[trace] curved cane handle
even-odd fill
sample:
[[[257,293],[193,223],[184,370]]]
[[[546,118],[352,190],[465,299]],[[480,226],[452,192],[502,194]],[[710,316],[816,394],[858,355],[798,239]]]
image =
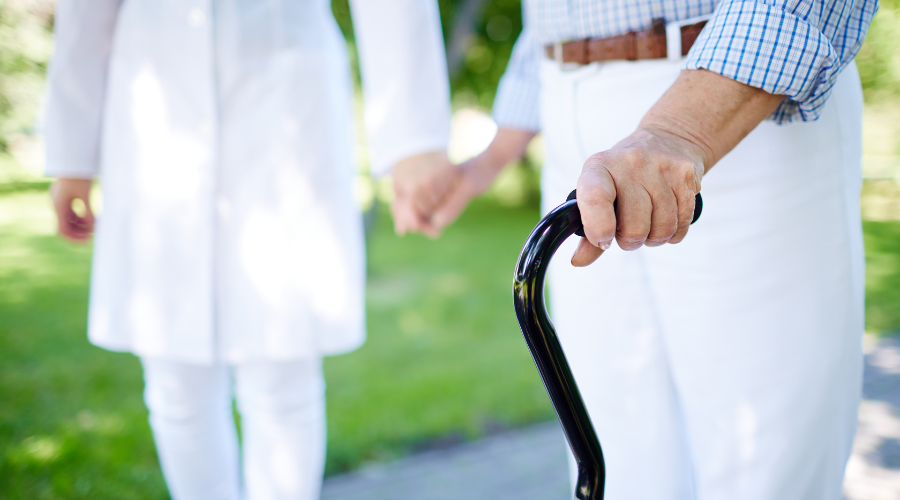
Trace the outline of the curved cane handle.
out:
[[[601,447],[561,345],[547,313],[544,298],[544,287],[545,275],[551,258],[562,243],[573,234],[583,235],[580,211],[573,190],[567,201],[550,212],[539,222],[527,239],[517,262],[514,280],[514,302],[517,318],[525,339],[561,424],[578,466],[578,476],[575,497],[584,500],[602,500],[605,481],[605,465]],[[698,219],[702,210],[702,198],[697,193],[693,222]]]

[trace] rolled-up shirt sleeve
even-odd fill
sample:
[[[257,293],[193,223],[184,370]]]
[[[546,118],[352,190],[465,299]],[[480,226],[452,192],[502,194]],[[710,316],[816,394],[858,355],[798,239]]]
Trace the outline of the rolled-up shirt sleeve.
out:
[[[878,5],[877,0],[723,0],[717,7],[711,19],[688,54],[686,65],[688,69],[705,69],[771,93],[788,97],[769,118],[779,123],[817,120],[841,69],[850,63],[859,50]]]
[[[530,30],[526,25],[515,43],[509,63],[505,72],[499,83],[493,107],[493,113],[494,119],[498,126],[532,131],[536,132],[540,130],[539,94],[540,90],[539,73],[539,48],[530,34]]]

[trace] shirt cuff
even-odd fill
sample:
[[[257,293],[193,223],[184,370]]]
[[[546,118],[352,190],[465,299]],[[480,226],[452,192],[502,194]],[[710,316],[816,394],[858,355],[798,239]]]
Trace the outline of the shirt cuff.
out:
[[[816,26],[777,7],[752,1],[733,0],[720,5],[688,54],[686,65],[687,69],[705,69],[768,92],[788,97],[769,118],[780,124],[795,121],[811,121],[817,119],[840,70],[840,59],[829,41]]]
[[[493,118],[499,127],[520,129],[535,132],[540,131],[540,107],[539,103],[540,85],[537,79],[524,79],[517,76],[508,74],[503,77],[499,84],[493,108]]]

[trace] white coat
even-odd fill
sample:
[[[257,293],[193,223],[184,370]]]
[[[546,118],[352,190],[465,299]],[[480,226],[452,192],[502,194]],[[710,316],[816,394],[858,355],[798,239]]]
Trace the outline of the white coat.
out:
[[[56,18],[56,46],[49,72],[49,92],[45,125],[48,176],[102,179],[103,211],[96,228],[89,319],[89,340],[103,348],[198,363],[293,359],[351,351],[364,341],[364,242],[359,214],[351,189],[356,168],[352,127],[352,90],[346,46],[326,0],[60,0]],[[373,172],[382,173],[404,156],[446,148],[449,124],[449,95],[438,11],[434,0],[351,0],[367,105],[365,109]]]

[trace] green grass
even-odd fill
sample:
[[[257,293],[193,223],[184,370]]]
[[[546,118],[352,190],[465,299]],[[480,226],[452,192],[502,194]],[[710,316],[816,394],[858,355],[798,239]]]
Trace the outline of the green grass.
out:
[[[327,359],[325,367],[328,386],[329,474],[350,469],[368,461],[385,460],[422,448],[477,437],[496,430],[554,418],[551,409],[517,327],[511,305],[510,278],[519,247],[538,217],[536,210],[504,208],[488,202],[477,203],[437,242],[418,237],[395,238],[383,211],[369,245],[368,343],[355,353]],[[85,333],[90,247],[68,245],[53,235],[53,223],[46,194],[28,190],[0,194],[0,499],[167,499],[141,397],[142,384],[139,364],[133,356],[106,352],[87,344]],[[876,332],[900,329],[900,221],[865,222],[867,253],[867,329]]]
[[[537,210],[507,209],[484,203],[475,206],[437,242],[418,237],[397,238],[390,234],[389,221],[383,219],[369,246],[370,268],[368,302],[369,341],[359,351],[326,361],[330,434],[329,463],[333,470],[354,467],[361,460],[389,458],[435,438],[454,434],[459,438],[473,438],[495,429],[553,418],[553,414],[518,328],[512,306],[511,285],[513,268],[522,243],[538,218]]]
[[[327,359],[329,455],[328,474],[349,469],[367,461],[389,459],[421,448],[479,436],[500,429],[554,418],[552,411],[516,324],[511,301],[511,274],[521,244],[539,216],[535,209],[512,209],[479,202],[437,242],[417,236],[396,238],[383,210],[369,245],[368,343],[356,352]],[[54,235],[47,194],[23,190],[0,195],[0,476],[0,499],[87,498],[166,498],[141,397],[142,384],[139,364],[133,356],[106,352],[87,344],[85,333],[90,247],[68,245]]]
[[[19,499],[94,498],[167,498],[165,487],[159,472],[141,397],[141,373],[135,357],[110,354],[88,345],[85,338],[86,298],[90,248],[70,246],[54,236],[47,194],[30,192],[0,195],[0,479],[0,498]]]
[[[866,251],[866,330],[875,333],[900,333],[900,220],[892,221],[864,221],[864,232]]]

